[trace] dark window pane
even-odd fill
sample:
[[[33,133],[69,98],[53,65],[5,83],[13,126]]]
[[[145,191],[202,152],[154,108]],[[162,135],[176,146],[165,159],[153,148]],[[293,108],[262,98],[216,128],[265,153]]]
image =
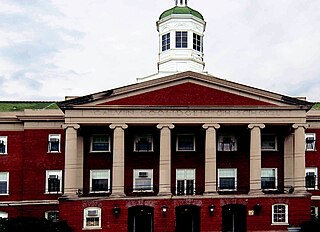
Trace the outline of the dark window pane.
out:
[[[316,175],[315,177],[314,173],[307,173],[306,178],[306,188],[315,188],[316,184]]]
[[[108,179],[93,179],[92,182],[92,191],[108,191]]]
[[[50,141],[49,144],[49,149],[50,151],[54,151],[59,152],[59,140],[57,141]]]
[[[261,188],[264,189],[274,189],[276,188],[275,183],[275,177],[262,177],[261,180]]]
[[[220,177],[220,189],[235,189],[235,178],[233,177]]]
[[[0,194],[7,194],[7,182],[5,181],[0,181]]]
[[[48,192],[60,192],[60,180],[57,178],[48,178]]]
[[[4,143],[0,143],[0,153],[5,153],[5,144]]]
[[[184,180],[177,180],[177,195],[184,195]]]
[[[194,193],[194,181],[192,180],[187,180],[187,184],[186,195],[193,195]]]

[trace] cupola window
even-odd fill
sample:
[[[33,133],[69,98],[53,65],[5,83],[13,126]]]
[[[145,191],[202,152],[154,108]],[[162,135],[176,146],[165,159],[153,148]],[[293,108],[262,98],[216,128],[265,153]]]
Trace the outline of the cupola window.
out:
[[[170,33],[166,33],[168,34],[162,35],[162,51],[165,51],[170,49]]]
[[[193,33],[193,49],[197,51],[202,52],[202,37],[200,35]]]
[[[188,36],[187,31],[176,31],[176,48],[187,48],[188,46]]]

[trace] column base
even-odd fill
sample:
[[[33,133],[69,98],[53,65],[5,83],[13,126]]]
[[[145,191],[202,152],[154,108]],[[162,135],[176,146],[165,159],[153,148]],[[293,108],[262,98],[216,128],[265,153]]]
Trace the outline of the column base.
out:
[[[170,192],[159,192],[157,196],[171,196],[174,195]]]
[[[109,196],[112,197],[116,198],[119,197],[124,197],[127,195],[125,193],[119,192],[115,192],[117,193],[113,193]]]
[[[216,196],[220,194],[216,191],[212,191],[214,192],[204,192],[203,195],[206,196]]]
[[[249,195],[254,196],[258,196],[263,195],[265,194],[261,191],[263,190],[250,190],[248,194]]]

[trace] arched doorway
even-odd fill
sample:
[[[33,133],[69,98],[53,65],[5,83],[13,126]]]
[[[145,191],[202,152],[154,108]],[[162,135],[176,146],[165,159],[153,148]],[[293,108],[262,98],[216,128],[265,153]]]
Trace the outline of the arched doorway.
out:
[[[130,207],[128,210],[128,231],[131,232],[153,232],[153,226],[154,210],[152,207],[144,206],[133,206],[135,207]]]
[[[222,207],[222,232],[246,232],[246,223],[247,217],[246,211],[246,206],[238,204],[229,204],[231,205],[226,205]]]
[[[176,208],[176,232],[200,232],[200,207],[191,205],[185,205],[177,207]]]

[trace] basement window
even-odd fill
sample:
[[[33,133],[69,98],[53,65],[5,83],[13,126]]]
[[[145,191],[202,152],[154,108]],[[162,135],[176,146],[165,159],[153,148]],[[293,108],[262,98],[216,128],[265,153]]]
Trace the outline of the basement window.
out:
[[[8,214],[9,213],[0,211],[0,219],[3,218],[3,219],[8,218]]]
[[[45,214],[45,218],[50,221],[53,222],[59,222],[59,211],[46,211]]]
[[[274,204],[276,205],[272,205],[272,224],[279,224],[284,225],[288,224],[288,205],[284,204]]]
[[[318,218],[318,212],[319,208],[316,206],[311,206],[311,216],[312,220],[317,220]]]
[[[100,229],[101,227],[101,208],[95,207],[84,208],[84,215],[83,228],[86,229]]]

